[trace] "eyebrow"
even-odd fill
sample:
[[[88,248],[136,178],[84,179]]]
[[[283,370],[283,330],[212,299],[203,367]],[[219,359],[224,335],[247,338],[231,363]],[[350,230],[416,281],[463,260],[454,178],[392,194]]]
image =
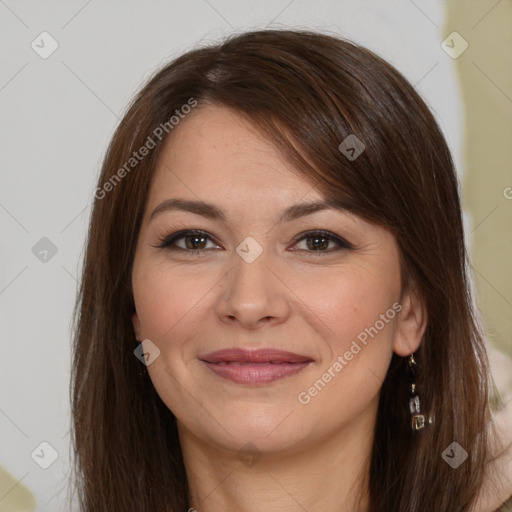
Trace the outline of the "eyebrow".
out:
[[[166,200],[157,206],[150,215],[150,221],[162,213],[172,211],[183,211],[192,213],[214,220],[225,222],[227,217],[225,211],[212,204],[201,201],[174,198]],[[279,223],[291,221],[311,214],[322,210],[333,209],[348,212],[352,209],[348,202],[339,199],[335,200],[328,200],[305,203],[298,203],[286,208],[278,221]]]

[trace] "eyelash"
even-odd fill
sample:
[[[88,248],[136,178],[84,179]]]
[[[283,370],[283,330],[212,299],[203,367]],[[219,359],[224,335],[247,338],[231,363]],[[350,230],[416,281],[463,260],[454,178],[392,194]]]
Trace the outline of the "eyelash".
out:
[[[202,254],[212,249],[185,249],[181,247],[172,247],[176,242],[189,236],[202,236],[216,243],[208,233],[200,230],[181,230],[172,234],[159,239],[159,245],[153,247],[161,249],[166,249],[174,251],[179,251],[185,253]],[[308,238],[312,238],[316,235],[326,239],[330,242],[334,242],[338,244],[339,248],[332,250],[316,250],[298,249],[299,251],[308,252],[320,256],[326,255],[341,250],[353,250],[354,248],[351,244],[344,239],[327,231],[321,230],[312,230],[299,234],[294,240],[294,244],[302,241]]]

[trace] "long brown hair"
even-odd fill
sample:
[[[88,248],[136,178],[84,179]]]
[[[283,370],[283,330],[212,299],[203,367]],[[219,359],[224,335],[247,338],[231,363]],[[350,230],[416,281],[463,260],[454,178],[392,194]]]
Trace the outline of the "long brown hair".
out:
[[[420,432],[411,431],[404,359],[394,355],[382,387],[368,480],[370,511],[468,511],[482,485],[484,466],[490,455],[485,427],[490,418],[488,365],[467,282],[467,267],[458,184],[450,152],[435,119],[416,91],[396,69],[367,49],[341,38],[307,31],[265,30],[231,36],[221,43],[189,51],[155,73],[131,103],[108,148],[95,195],[79,294],[75,311],[76,328],[73,351],[72,394],[73,434],[78,494],[83,511],[187,511],[188,485],[173,413],[163,404],[133,351],[137,344],[130,319],[134,310],[131,275],[134,252],[154,167],[164,138],[172,135],[171,117],[185,105],[214,103],[228,107],[247,117],[273,142],[291,164],[329,198],[341,198],[357,214],[394,232],[401,251],[404,285],[415,286],[427,307],[428,325],[416,357],[418,365],[417,385],[424,408],[436,421]],[[467,459],[455,470],[440,455],[455,441],[469,454]],[[357,159],[349,159],[338,147],[350,135],[354,135],[366,146]],[[130,160],[150,139],[155,143],[143,159]],[[165,136],[155,136],[157,127],[165,127]]]

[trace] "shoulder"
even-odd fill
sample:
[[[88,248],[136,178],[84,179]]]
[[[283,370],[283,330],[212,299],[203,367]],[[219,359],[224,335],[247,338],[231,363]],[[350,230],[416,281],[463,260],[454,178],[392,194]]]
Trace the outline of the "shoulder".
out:
[[[477,503],[474,512],[512,512],[512,401],[498,413],[490,425],[492,427],[491,431],[493,448],[492,457],[486,472],[481,494],[481,498]]]

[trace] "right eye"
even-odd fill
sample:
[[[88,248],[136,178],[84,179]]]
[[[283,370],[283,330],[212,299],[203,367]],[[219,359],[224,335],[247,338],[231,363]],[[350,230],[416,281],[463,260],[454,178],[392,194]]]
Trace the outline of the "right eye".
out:
[[[214,243],[208,233],[198,230],[182,230],[161,238],[158,246],[155,247],[176,251],[200,253],[212,249],[216,249],[220,247]],[[213,245],[213,247],[208,247],[208,243],[209,239]]]

